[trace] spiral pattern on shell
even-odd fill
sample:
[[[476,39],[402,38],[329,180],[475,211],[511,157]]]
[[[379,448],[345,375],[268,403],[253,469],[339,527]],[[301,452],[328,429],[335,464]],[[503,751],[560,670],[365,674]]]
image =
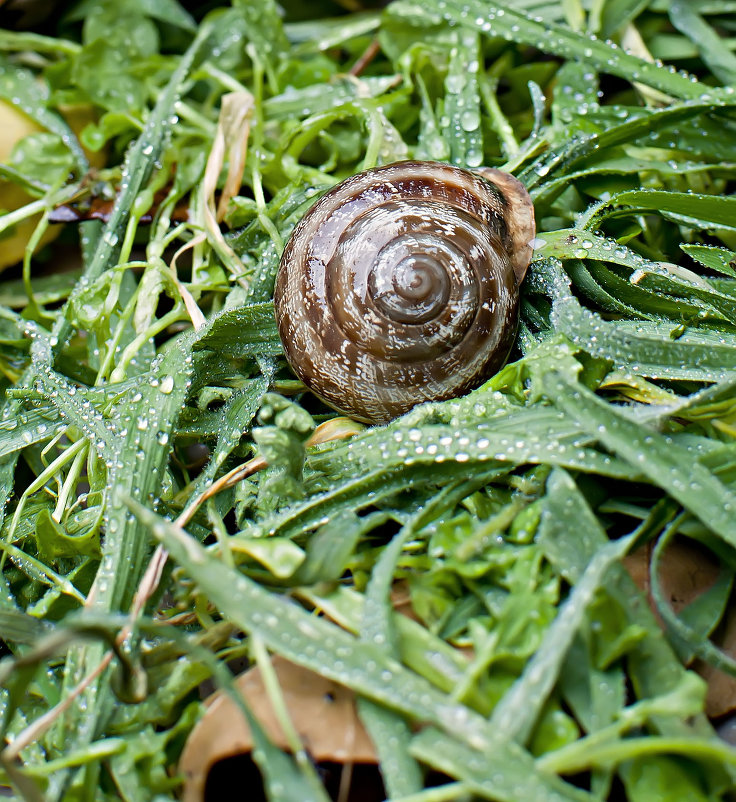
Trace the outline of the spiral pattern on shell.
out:
[[[525,189],[514,177],[496,170],[469,171],[436,162],[400,162],[354,175],[325,194],[298,223],[282,255],[275,291],[276,314],[287,359],[300,379],[329,405],[362,421],[385,422],[424,401],[445,399],[462,394],[492,375],[506,359],[516,331],[519,284],[531,257],[530,241],[534,235],[533,208]]]

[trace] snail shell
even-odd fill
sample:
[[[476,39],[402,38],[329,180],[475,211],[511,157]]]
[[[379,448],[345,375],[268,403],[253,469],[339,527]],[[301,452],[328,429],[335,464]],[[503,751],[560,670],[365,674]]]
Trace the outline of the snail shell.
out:
[[[404,161],[365,171],[340,183],[316,202],[297,225],[283,253],[275,287],[276,316],[287,359],[298,377],[327,404],[357,419],[374,423],[386,422],[424,401],[448,399],[466,392],[494,373],[507,357],[517,328],[519,285],[528,266],[535,229],[533,207],[524,186],[511,175],[487,168],[472,172],[440,163]]]

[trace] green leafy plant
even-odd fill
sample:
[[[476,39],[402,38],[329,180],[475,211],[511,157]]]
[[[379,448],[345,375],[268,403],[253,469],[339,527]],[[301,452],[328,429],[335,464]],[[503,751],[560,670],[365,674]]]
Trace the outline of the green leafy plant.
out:
[[[271,745],[232,685],[228,661],[277,654],[355,691],[360,715],[376,747],[387,798],[403,802],[729,799],[736,787],[736,754],[706,715],[706,683],[690,668],[693,657],[733,676],[736,661],[721,647],[736,563],[736,100],[732,2],[491,2],[476,0],[397,0],[377,10],[239,0],[193,17],[174,0],[83,0],[59,21],[56,35],[0,30],[0,96],[38,124],[0,168],[0,181],[23,188],[31,202],[0,214],[0,239],[35,221],[23,264],[0,279],[0,633],[5,655],[0,662],[0,781],[25,800],[174,800],[182,789],[177,758],[203,708],[198,689],[210,678],[235,697],[252,723],[268,800],[326,799],[308,763]],[[320,193],[359,170],[406,158],[438,159],[469,168],[488,165],[514,172],[528,187],[537,211],[535,257],[523,287],[519,332],[510,364],[467,397],[421,406],[385,426],[366,428],[340,418],[308,394],[284,361],[271,302],[280,253],[294,225]],[[676,614],[660,578],[667,549],[675,539],[694,541],[720,561],[716,583]],[[648,548],[653,611],[621,561]],[[41,240],[63,215],[83,220],[64,227],[50,253]],[[64,114],[80,104],[93,114],[77,136]],[[408,591],[413,617],[400,615],[391,600],[396,583]],[[73,268],[61,270],[63,252],[81,254]],[[444,784],[426,787],[430,770],[445,775]],[[89,168],[90,153],[104,156],[104,167]]]

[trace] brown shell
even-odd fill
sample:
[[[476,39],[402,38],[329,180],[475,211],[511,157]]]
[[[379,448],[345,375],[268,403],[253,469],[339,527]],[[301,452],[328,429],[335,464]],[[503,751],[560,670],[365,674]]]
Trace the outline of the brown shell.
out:
[[[500,368],[513,342],[518,316],[518,287],[529,264],[534,227],[533,207],[524,187],[513,176],[490,169],[472,172],[440,163],[404,161],[369,170],[345,180],[323,196],[297,224],[282,257],[275,288],[276,313],[286,357],[299,378],[329,405],[359,420],[375,423],[387,422],[421,402],[446,399],[469,391]]]

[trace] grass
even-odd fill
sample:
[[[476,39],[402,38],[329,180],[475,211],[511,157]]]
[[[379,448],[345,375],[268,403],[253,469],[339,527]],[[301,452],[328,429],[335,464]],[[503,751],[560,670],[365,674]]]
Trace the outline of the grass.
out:
[[[193,17],[173,0],[81,2],[47,34],[0,30],[0,96],[36,121],[39,129],[17,144],[0,177],[26,191],[29,202],[0,216],[0,237],[30,218],[36,227],[22,264],[0,279],[0,510],[0,631],[5,655],[0,663],[0,783],[30,801],[175,800],[182,787],[177,765],[184,741],[203,711],[198,688],[212,678],[242,706],[227,666],[237,657],[267,665],[270,652],[355,690],[361,719],[376,743],[386,794],[396,802],[463,800],[726,800],[736,788],[736,754],[705,714],[706,683],[687,666],[693,655],[732,675],[736,665],[716,637],[726,623],[736,556],[736,391],[736,111],[733,2],[562,2],[394,1],[383,10],[297,3],[240,0]],[[513,361],[467,397],[419,407],[385,426],[366,428],[338,417],[306,392],[284,362],[271,301],[279,256],[293,226],[320,193],[357,171],[407,157],[500,167],[520,176],[534,199],[539,237],[524,289]],[[660,580],[664,554],[674,538],[689,538],[719,557],[722,575],[711,589],[676,614]],[[282,754],[254,724],[268,800],[326,800],[308,760]],[[620,561],[642,546],[651,549],[652,596],[665,631]],[[105,213],[57,231],[58,206]],[[407,589],[416,621],[398,614],[391,603],[395,583]],[[67,107],[92,107],[94,120],[75,128]],[[62,252],[81,252],[81,269],[57,270]],[[445,786],[424,788],[430,769],[448,775]],[[57,241],[32,251],[51,228]]]

